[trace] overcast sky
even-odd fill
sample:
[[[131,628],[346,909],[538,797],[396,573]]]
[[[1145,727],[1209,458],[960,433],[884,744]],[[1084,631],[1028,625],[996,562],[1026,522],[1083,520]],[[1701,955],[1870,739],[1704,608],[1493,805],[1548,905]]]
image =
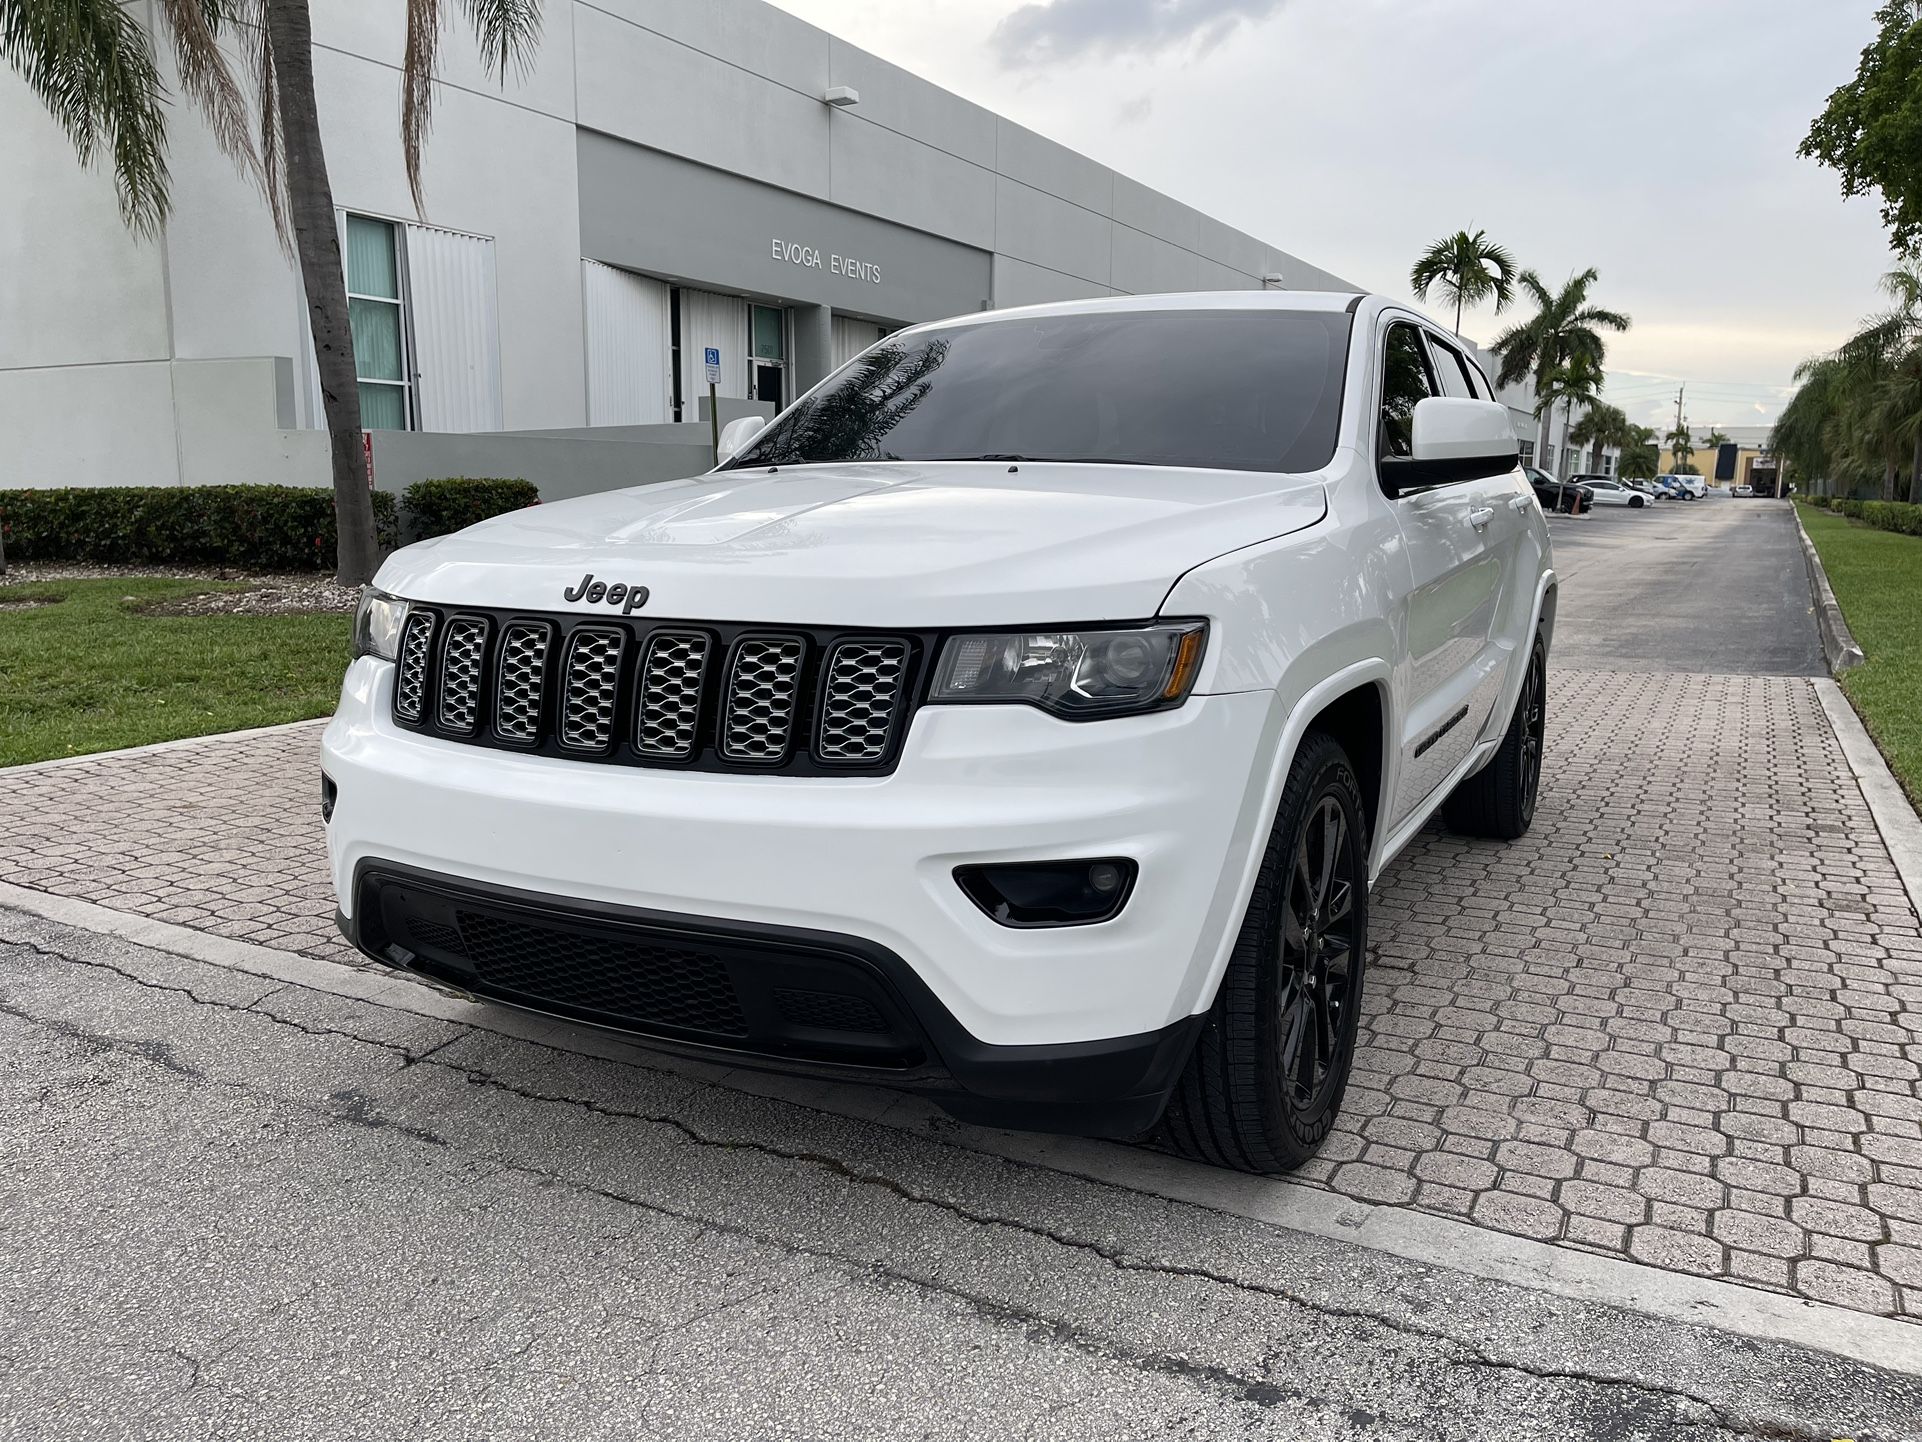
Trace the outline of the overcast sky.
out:
[[[1834,175],[1793,152],[1829,92],[1850,77],[1873,28],[1873,0],[1619,0],[1607,7],[1501,0],[774,0],[791,12],[1360,285],[1405,298],[1409,265],[1427,242],[1460,228],[1483,228],[1553,285],[1586,265],[1600,269],[1599,302],[1630,313],[1634,329],[1610,344],[1611,398],[1645,423],[1672,417],[1676,381],[1689,382],[1689,417],[1697,426],[1771,422],[1801,357],[1833,346],[1880,301],[1875,281],[1891,262],[1874,199],[1843,202]],[[1484,341],[1508,321],[1483,312],[1463,326]]]

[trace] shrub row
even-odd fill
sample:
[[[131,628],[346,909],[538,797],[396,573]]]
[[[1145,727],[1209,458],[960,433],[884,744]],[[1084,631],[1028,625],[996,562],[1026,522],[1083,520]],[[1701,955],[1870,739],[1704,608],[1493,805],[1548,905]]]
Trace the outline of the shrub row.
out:
[[[538,487],[524,480],[515,478],[459,477],[423,480],[407,488],[401,499],[410,538],[418,539],[451,533],[491,517],[539,503]]]
[[[1860,521],[1874,528],[1922,538],[1922,504],[1827,497],[1817,497],[1810,500],[1811,504]]]
[[[264,485],[190,487],[115,487],[0,490],[0,537],[10,561],[75,561],[101,564],[222,566],[259,571],[324,570],[334,567],[337,535],[332,492],[328,488]],[[373,493],[377,538],[384,550],[399,543],[401,510],[407,510],[412,535],[439,535],[501,512],[536,502],[536,487],[519,480],[455,478],[422,482],[408,489],[399,506],[391,493]]]

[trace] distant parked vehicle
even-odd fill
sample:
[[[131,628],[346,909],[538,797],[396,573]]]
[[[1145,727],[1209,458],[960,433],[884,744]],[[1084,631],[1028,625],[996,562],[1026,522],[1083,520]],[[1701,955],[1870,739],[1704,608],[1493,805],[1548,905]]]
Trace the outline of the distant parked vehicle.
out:
[[[1592,504],[1599,506],[1613,506],[1639,509],[1647,507],[1650,503],[1649,497],[1612,478],[1595,478],[1583,483],[1592,495]]]
[[[1524,470],[1539,503],[1546,512],[1560,511],[1571,514],[1580,514],[1592,509],[1593,492],[1575,480],[1563,481],[1538,468],[1527,466]]]
[[[1662,493],[1656,489],[1653,482],[1646,478],[1623,479],[1623,485],[1652,499],[1661,497]]]
[[[1680,496],[1689,499],[1700,499],[1705,495],[1707,488],[1706,480],[1701,475],[1676,474],[1667,474],[1655,478],[1658,483],[1668,483],[1677,491]]]
[[[1734,486],[1731,493],[1733,497],[1742,498],[1754,497],[1755,491],[1752,486],[1745,484]]]

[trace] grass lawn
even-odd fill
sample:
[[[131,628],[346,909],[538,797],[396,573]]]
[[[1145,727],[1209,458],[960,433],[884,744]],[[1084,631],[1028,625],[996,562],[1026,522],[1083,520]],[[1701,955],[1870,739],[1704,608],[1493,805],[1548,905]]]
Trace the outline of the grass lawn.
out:
[[[1800,514],[1851,630],[1867,658],[1865,665],[1843,674],[1842,685],[1910,797],[1922,808],[1922,538],[1876,530],[1833,513],[1802,505]]]
[[[323,716],[333,711],[348,656],[352,617],[341,615],[237,616],[142,616],[140,605],[224,589],[219,583],[142,577],[0,584],[0,766]],[[49,599],[50,605],[11,610],[6,602]]]

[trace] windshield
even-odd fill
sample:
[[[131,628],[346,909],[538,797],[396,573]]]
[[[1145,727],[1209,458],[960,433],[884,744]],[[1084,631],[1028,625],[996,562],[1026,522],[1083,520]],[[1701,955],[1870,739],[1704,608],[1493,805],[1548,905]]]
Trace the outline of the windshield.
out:
[[[764,431],[727,468],[823,462],[973,460],[1088,462],[1286,472],[1310,471],[1328,464],[1336,439],[1350,317],[1345,313],[1211,310],[1101,313],[984,321],[889,337],[851,362]]]

